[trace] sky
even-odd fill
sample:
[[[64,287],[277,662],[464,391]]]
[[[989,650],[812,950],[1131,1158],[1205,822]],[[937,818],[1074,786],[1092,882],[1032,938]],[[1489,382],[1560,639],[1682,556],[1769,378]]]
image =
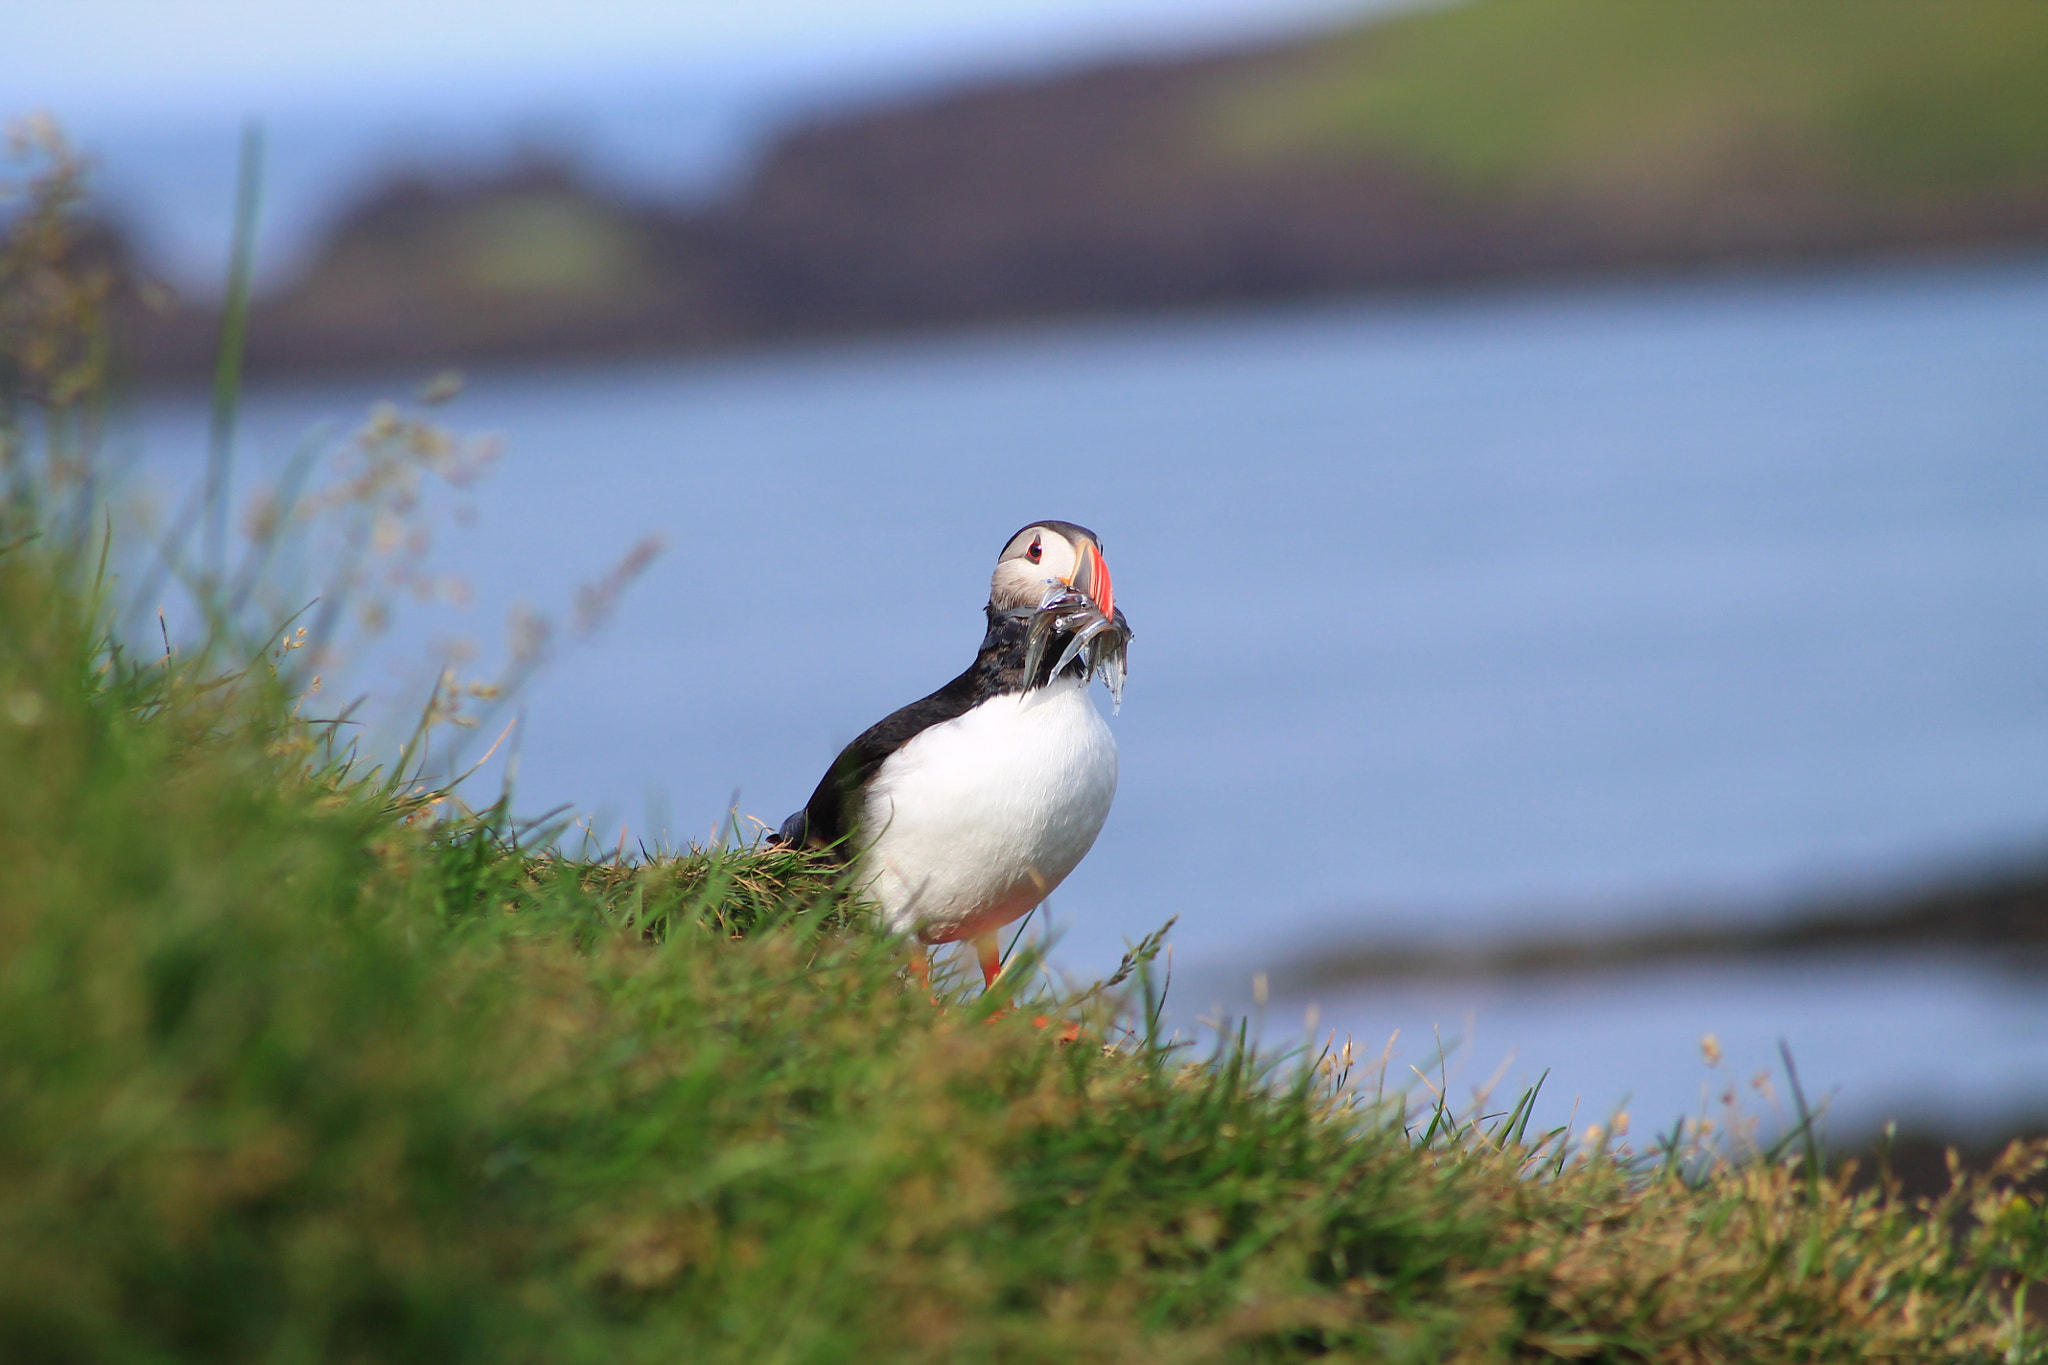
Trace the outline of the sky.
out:
[[[608,74],[736,64],[843,64],[849,61],[1043,59],[1069,54],[1183,44],[1308,25],[1372,7],[1376,0],[971,0],[754,0],[625,0],[572,4],[557,0],[295,0],[68,0],[14,6],[0,50],[0,88],[8,105],[50,106],[88,116],[244,113],[255,107],[521,81],[547,88]]]

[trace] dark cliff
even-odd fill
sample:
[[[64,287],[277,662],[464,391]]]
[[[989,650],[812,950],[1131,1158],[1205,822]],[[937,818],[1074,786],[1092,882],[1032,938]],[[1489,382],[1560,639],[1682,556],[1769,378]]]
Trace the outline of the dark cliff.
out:
[[[2048,10],[2014,0],[1973,0],[1937,11],[1909,0],[1818,0],[1796,7],[1751,0],[1645,7],[1628,0],[1479,0],[1286,46],[974,88],[788,130],[731,200],[694,212],[612,201],[585,188],[568,168],[538,166],[470,187],[396,183],[341,224],[307,276],[259,306],[250,351],[252,365],[433,364],[506,354],[705,347],[826,333],[1419,287],[1462,280],[2034,244],[2048,239]],[[133,336],[147,368],[200,365],[208,327],[191,316],[138,324]]]

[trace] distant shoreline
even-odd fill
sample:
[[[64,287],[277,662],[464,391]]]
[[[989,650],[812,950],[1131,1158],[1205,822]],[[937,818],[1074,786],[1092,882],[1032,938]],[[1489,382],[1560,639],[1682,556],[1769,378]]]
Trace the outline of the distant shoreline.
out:
[[[1295,995],[1361,984],[1421,978],[1514,978],[1563,973],[1607,973],[1653,965],[1776,958],[1853,950],[1901,951],[1936,948],[2001,952],[2014,970],[2048,973],[2048,859],[2037,859],[1942,880],[1919,880],[1905,889],[1818,897],[1795,902],[1764,918],[1751,914],[1734,923],[1701,915],[1661,915],[1662,926],[1648,929],[1516,936],[1456,944],[1399,939],[1358,940],[1312,956],[1297,956],[1271,971],[1274,991]]]
[[[2048,130],[2048,19],[2004,6],[1883,10],[1877,30],[1840,42],[1839,10],[1533,6],[1478,0],[1265,47],[985,83],[790,128],[727,198],[690,208],[620,198],[567,162],[537,159],[486,181],[391,180],[342,219],[300,277],[258,301],[249,324],[251,373],[468,365],[508,359],[719,353],[798,341],[1339,297],[1404,297],[1487,283],[1651,277],[2024,252],[2048,245]],[[205,307],[145,308],[133,299],[120,320],[131,368],[146,380],[209,371],[220,320]],[[1923,49],[1923,59],[1906,75],[1884,53]],[[1581,42],[1590,23],[1608,39],[1604,58]]]

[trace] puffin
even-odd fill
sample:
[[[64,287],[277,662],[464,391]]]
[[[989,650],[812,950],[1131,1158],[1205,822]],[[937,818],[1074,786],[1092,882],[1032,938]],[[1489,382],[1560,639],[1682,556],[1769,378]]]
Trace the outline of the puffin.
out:
[[[1115,598],[1099,537],[1068,521],[1031,522],[1005,542],[991,579],[984,636],[972,664],[950,682],[869,727],[840,751],[804,807],[791,815],[770,840],[777,845],[813,848],[849,867],[854,888],[877,909],[884,928],[914,938],[923,948],[963,941],[972,944],[987,987],[992,987],[1003,966],[997,932],[1041,904],[1089,852],[1104,824],[1118,783],[1115,739],[1092,697],[1092,681],[1100,675],[1119,710],[1131,630]]]

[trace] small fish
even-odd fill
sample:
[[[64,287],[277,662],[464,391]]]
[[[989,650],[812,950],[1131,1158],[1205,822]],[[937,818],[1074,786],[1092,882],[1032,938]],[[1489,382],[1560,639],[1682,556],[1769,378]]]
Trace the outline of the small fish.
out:
[[[1084,677],[1101,676],[1112,695],[1113,710],[1120,710],[1121,694],[1127,672],[1127,646],[1132,634],[1121,608],[1116,610],[1113,618],[1106,617],[1089,597],[1064,585],[1054,585],[1030,621],[1025,666],[1026,678],[1035,677],[1048,649],[1061,635],[1069,638],[1049,673],[1057,677],[1079,658],[1084,664]]]

